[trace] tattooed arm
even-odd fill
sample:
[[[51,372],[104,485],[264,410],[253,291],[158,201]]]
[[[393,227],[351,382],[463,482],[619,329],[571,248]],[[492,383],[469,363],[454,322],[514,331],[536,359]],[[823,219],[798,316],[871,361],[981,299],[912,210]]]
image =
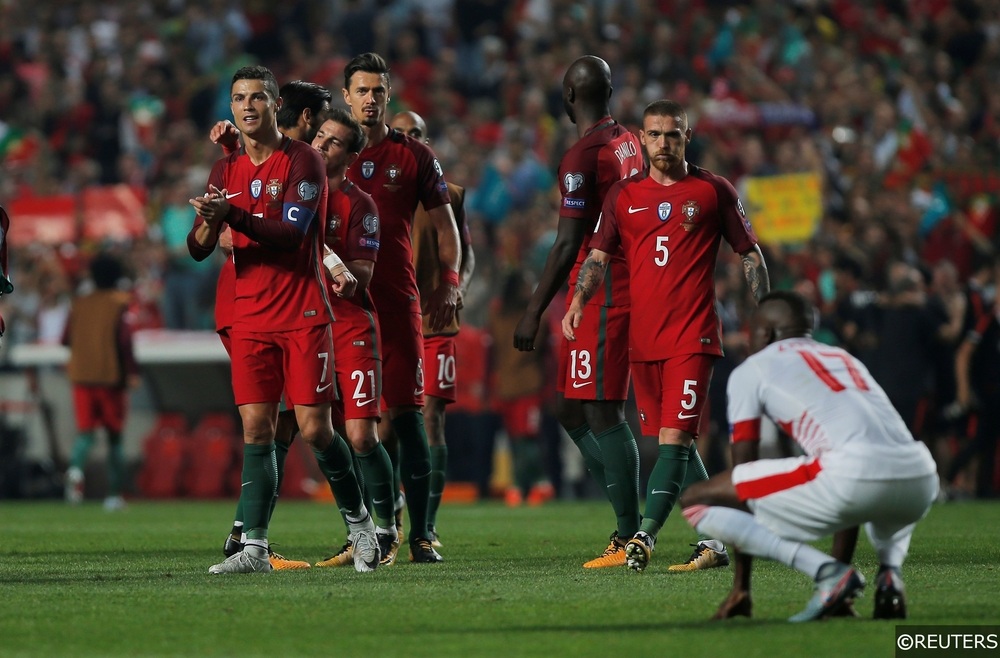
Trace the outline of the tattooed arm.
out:
[[[758,245],[754,245],[751,249],[741,253],[741,257],[745,278],[752,294],[755,300],[758,301],[766,294],[770,291],[770,286],[768,273],[763,255]]]
[[[611,255],[593,248],[587,258],[581,266],[571,304],[562,322],[563,335],[570,341],[575,341],[575,329],[579,326],[583,316],[583,308],[602,285]]]

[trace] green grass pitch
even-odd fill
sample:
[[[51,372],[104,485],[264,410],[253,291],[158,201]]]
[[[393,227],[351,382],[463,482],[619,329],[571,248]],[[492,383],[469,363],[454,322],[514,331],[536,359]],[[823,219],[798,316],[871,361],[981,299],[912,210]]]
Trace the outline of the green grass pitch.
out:
[[[462,656],[769,656],[894,656],[894,623],[871,620],[871,592],[856,604],[862,619],[841,619],[803,625],[785,623],[811,596],[811,582],[791,569],[759,560],[755,565],[754,620],[706,621],[729,589],[730,569],[670,575],[665,567],[688,557],[693,534],[676,512],[662,532],[650,567],[641,575],[622,569],[584,570],[580,565],[603,550],[614,519],[606,502],[557,503],[538,508],[509,509],[496,504],[446,505],[439,515],[444,565],[415,565],[405,562],[365,575],[346,568],[210,577],[206,568],[218,561],[234,505],[229,502],[133,502],[125,512],[108,514],[95,502],[74,509],[59,503],[0,503],[4,553],[0,557],[0,656],[379,656],[433,657]],[[999,503],[937,505],[917,530],[904,571],[911,615],[908,624],[1000,624],[998,552]],[[275,513],[270,536],[277,550],[292,558],[319,561],[343,541],[344,531],[333,505],[284,501]],[[854,561],[871,581],[876,558],[863,536]]]

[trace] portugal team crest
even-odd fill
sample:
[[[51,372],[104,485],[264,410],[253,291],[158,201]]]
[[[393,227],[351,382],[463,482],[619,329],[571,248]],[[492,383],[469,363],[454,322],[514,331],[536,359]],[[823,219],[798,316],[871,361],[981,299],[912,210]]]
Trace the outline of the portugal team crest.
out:
[[[684,218],[682,222],[682,226],[687,232],[699,227],[698,218],[700,208],[696,202],[688,200],[682,207],[682,214]]]
[[[369,160],[362,162],[361,167],[361,173],[365,179],[371,179],[374,174],[375,170],[375,163]]]
[[[334,214],[330,219],[328,223],[328,232],[332,233],[337,231],[340,227],[342,223],[342,218],[338,215]]]
[[[401,168],[395,164],[391,164],[386,171],[387,176],[392,183],[396,182],[401,173]]]
[[[270,179],[267,184],[265,189],[272,199],[277,199],[281,195],[282,189],[282,184],[280,179]]]
[[[261,179],[256,179],[251,182],[250,187],[250,191],[253,198],[258,198],[260,197],[263,185]]]
[[[669,218],[672,208],[671,202],[662,202],[658,207],[658,215],[661,221],[665,221]]]

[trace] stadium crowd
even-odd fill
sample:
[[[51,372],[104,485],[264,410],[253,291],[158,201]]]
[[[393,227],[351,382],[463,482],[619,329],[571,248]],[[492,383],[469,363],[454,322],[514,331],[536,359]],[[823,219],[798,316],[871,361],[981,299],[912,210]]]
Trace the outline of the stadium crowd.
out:
[[[0,203],[9,209],[17,199],[79,193],[91,186],[125,183],[145,190],[147,231],[128,241],[11,245],[11,263],[17,294],[2,299],[9,344],[57,341],[89,257],[107,249],[125,258],[134,286],[134,310],[140,327],[210,329],[218,261],[193,262],[183,243],[195,215],[187,200],[199,192],[219,151],[207,138],[214,121],[228,117],[229,75],[243,64],[259,62],[274,70],[280,82],[301,78],[327,86],[338,100],[344,64],[357,52],[380,51],[391,65],[390,114],[410,108],[423,116],[447,179],[467,188],[466,208],[477,252],[477,270],[463,310],[465,327],[486,328],[500,291],[517,289],[507,278],[540,272],[555,233],[559,199],[555,165],[577,136],[562,109],[562,77],[570,61],[590,52],[609,62],[613,75],[612,115],[635,129],[648,102],[673,97],[688,109],[694,131],[689,160],[734,182],[743,196],[759,177],[809,173],[820,184],[822,204],[818,221],[805,238],[761,238],[774,289],[797,289],[820,307],[820,339],[845,346],[865,362],[915,433],[932,445],[950,494],[995,495],[995,434],[971,441],[1000,406],[975,403],[994,399],[1000,375],[1000,342],[983,340],[975,351],[971,390],[955,378],[955,362],[970,330],[981,339],[996,307],[1000,152],[1000,7],[985,0],[802,0],[786,3],[709,0],[326,0],[255,1],[117,0],[101,3],[47,2],[25,12],[23,0],[0,4]],[[746,319],[752,304],[744,289],[739,258],[723,249],[716,284],[728,355],[716,366],[706,462],[713,473],[725,463],[725,380],[747,353]],[[981,468],[976,476],[961,470],[977,451]],[[756,228],[768,219],[760,207],[748,206]]]

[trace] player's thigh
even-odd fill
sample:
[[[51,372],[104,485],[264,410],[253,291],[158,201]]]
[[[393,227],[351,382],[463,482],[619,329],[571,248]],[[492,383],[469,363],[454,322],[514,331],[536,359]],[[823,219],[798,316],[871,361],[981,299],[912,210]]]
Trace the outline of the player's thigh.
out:
[[[418,313],[403,313],[385,316],[379,315],[384,357],[383,362],[383,398],[388,408],[411,406],[422,407],[424,400],[423,344],[421,317]]]
[[[126,389],[122,387],[96,387],[96,410],[101,424],[110,432],[121,433],[123,429],[128,407],[128,398]]]
[[[747,504],[758,521],[783,538],[798,541],[812,541],[853,525],[848,514],[850,508],[843,495],[842,486],[835,477],[823,471],[816,458],[803,456],[780,459],[765,459],[738,465],[733,468],[732,479],[739,499]]]
[[[707,354],[689,354],[668,359],[662,362],[660,401],[660,427],[680,430],[695,437],[699,435],[702,414],[706,407],[711,376],[716,356]]]
[[[100,425],[100,419],[97,412],[96,393],[97,387],[75,384],[72,389],[74,411],[77,430],[81,432],[90,432]]]
[[[230,332],[231,342],[231,370],[234,399],[237,406],[267,402],[278,403],[281,399],[284,386],[284,363],[283,352],[275,333],[235,331]]]
[[[449,402],[456,402],[457,368],[456,340],[454,336],[423,337],[424,346],[425,396],[433,396]]]
[[[540,433],[541,423],[541,394],[532,394],[513,399],[500,402],[499,406],[503,425],[509,437],[527,437],[536,436]]]
[[[565,341],[568,346],[560,364],[564,381],[564,393],[567,398],[586,400],[625,400],[628,396],[630,376],[629,351],[629,307],[588,306],[576,334],[577,340],[572,342]]]
[[[939,479],[936,474],[929,474],[922,477],[880,481],[864,480],[851,481],[843,496],[850,502],[851,519],[857,524],[871,523],[875,529],[875,535],[882,538],[890,537],[906,526],[916,523],[926,515],[937,496]],[[886,471],[892,473],[892,464],[885,464]]]
[[[378,418],[380,415],[380,401],[382,394],[382,362],[375,358],[373,350],[347,349],[337,351],[336,372],[343,419]]]
[[[642,435],[648,437],[657,437],[660,429],[661,389],[663,366],[663,361],[643,361],[631,363],[632,378]]]
[[[315,326],[281,333],[280,338],[284,359],[285,392],[289,403],[295,406],[304,405],[320,405],[332,402],[336,398],[334,350],[331,324],[325,323]]]

